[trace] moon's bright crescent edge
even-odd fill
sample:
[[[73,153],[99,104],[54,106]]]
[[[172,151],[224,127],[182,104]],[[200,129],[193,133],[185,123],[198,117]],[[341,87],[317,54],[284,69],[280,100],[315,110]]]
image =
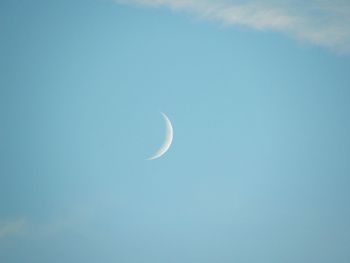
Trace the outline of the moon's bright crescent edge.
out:
[[[151,157],[146,160],[153,160],[158,158],[165,154],[169,149],[172,143],[173,137],[173,128],[171,123],[167,115],[162,112],[160,113],[163,115],[166,125],[166,136],[163,144],[157,152]]]

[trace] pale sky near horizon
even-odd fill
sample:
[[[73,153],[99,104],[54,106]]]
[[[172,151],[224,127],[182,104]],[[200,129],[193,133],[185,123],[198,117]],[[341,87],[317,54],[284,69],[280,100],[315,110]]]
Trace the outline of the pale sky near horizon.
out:
[[[50,0],[4,0],[0,5],[0,263],[114,262],[121,263],[254,263],[258,262],[279,263],[348,263],[350,259],[350,105],[349,4],[345,1],[311,1],[303,5],[298,1],[268,1],[130,0],[121,1],[97,0],[56,1]],[[174,130],[174,141],[168,152],[158,160],[146,161],[162,144],[165,134],[164,121],[160,112],[165,112],[172,122]]]

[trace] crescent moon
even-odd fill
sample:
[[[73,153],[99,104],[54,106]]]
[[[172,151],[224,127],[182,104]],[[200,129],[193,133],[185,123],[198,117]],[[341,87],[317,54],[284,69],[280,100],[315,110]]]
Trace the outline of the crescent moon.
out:
[[[165,121],[166,127],[166,136],[162,146],[160,148],[153,156],[147,159],[148,160],[153,160],[158,158],[165,154],[169,149],[172,143],[173,139],[173,128],[171,123],[167,115],[162,112],[161,113]]]

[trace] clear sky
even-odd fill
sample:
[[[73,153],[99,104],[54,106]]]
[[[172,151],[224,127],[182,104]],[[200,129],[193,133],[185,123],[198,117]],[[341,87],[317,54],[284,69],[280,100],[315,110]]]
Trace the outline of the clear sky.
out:
[[[96,263],[265,263],[350,263],[350,85],[349,4],[345,1],[310,1],[307,7],[299,1],[261,1],[137,0],[133,1],[85,0],[2,0],[0,7],[0,262],[7,263]],[[164,121],[160,112],[168,114],[174,128],[174,141],[169,151],[161,158],[151,161],[144,160],[157,151],[165,136]]]

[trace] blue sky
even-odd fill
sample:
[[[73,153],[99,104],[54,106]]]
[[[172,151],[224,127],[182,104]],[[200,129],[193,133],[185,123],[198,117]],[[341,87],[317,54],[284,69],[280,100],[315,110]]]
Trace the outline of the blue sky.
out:
[[[0,262],[12,263],[23,262],[116,262],[120,263],[197,262],[249,263],[260,262],[327,262],[347,263],[350,259],[350,180],[349,59],[348,4],[344,1],[312,1],[302,6],[300,2],[254,1],[117,1],[99,0],[77,1],[17,1],[1,1],[0,123]],[[165,134],[164,123],[160,112],[166,112],[174,126],[174,141],[169,151],[160,159],[145,162],[161,145]]]

